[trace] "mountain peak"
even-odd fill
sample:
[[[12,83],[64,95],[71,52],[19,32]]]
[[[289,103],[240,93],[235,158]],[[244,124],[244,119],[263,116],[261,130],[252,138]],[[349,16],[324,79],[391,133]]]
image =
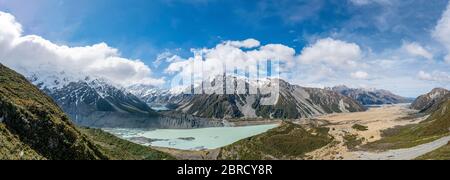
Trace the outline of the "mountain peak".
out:
[[[450,91],[444,88],[437,87],[437,88],[432,89],[431,93],[442,92],[448,92]]]
[[[427,112],[432,111],[432,110],[437,108],[438,103],[444,100],[444,98],[447,98],[450,93],[450,91],[446,89],[442,88],[434,88],[432,91],[426,94],[420,96],[412,103],[411,108],[414,109],[419,110],[423,112]]]

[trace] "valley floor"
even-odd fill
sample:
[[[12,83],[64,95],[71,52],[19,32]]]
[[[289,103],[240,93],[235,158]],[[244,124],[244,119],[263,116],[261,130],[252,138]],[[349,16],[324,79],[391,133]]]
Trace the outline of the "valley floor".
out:
[[[381,159],[414,159],[420,156],[437,149],[447,144],[450,139],[450,137],[446,137],[426,144],[406,149],[393,150],[382,152],[370,152],[356,148],[366,144],[380,140],[382,137],[382,131],[392,128],[420,123],[425,120],[428,116],[417,116],[417,112],[408,108],[408,105],[390,105],[377,108],[372,108],[365,112],[353,113],[335,114],[319,117],[316,119],[328,122],[326,126],[330,128],[330,134],[335,137],[335,143],[332,143],[325,147],[308,154],[311,159],[344,159],[348,160]]]
[[[329,133],[333,138],[334,141],[323,147],[306,154],[300,159],[323,160],[376,160],[380,159],[387,160],[406,160],[419,158],[448,144],[450,140],[450,136],[445,136],[430,140],[426,143],[421,145],[410,145],[411,148],[391,150],[378,148],[367,148],[365,146],[371,143],[377,142],[383,138],[383,131],[390,130],[394,130],[399,127],[404,127],[410,125],[415,125],[426,120],[429,116],[420,116],[417,111],[411,110],[407,104],[391,105],[376,108],[372,108],[365,112],[352,113],[332,114],[310,119],[299,120],[294,123],[298,124],[311,125],[315,127],[324,127],[329,128]],[[162,148],[156,148],[159,150],[167,153],[179,159],[216,159],[220,153],[221,149],[203,151],[183,151],[174,149]]]

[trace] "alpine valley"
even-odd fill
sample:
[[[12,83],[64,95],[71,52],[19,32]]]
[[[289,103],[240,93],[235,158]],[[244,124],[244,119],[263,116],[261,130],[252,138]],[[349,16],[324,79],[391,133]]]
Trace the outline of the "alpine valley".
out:
[[[111,83],[104,79],[87,77],[82,79],[73,80],[62,73],[44,77],[33,74],[25,78],[1,64],[2,103],[1,110],[2,146],[0,159],[197,159],[370,159],[379,155],[368,154],[358,155],[356,153],[383,149],[392,151],[396,149],[413,148],[417,145],[431,143],[448,137],[448,121],[446,104],[450,94],[448,90],[439,88],[417,98],[410,106],[406,105],[409,100],[384,90],[353,89],[342,86],[331,88],[309,88],[291,84],[281,79],[266,79],[252,80],[240,77],[229,76],[217,77],[209,81],[204,81],[201,86],[179,90],[163,89],[141,84],[125,87]],[[174,149],[178,143],[208,143],[201,140],[206,134],[196,136],[194,132],[208,133],[207,128],[235,127],[247,126],[250,135],[241,134],[228,143],[226,130],[220,135],[221,129],[209,129],[216,133],[216,140],[227,140],[216,148]],[[442,149],[431,149],[425,154],[410,155],[407,159],[414,158],[442,158],[446,148]],[[244,90],[226,89],[224,84],[243,84]],[[216,92],[222,88],[229,93],[192,94],[188,92],[201,91]],[[275,96],[273,105],[263,105],[264,100],[271,96]],[[147,133],[157,129],[162,133],[154,137]],[[251,125],[276,124],[275,126],[254,126],[259,129],[250,130]],[[165,131],[170,131],[175,139],[163,136]],[[194,134],[182,134],[183,129],[192,129]],[[251,88],[259,89],[257,94],[249,93]],[[404,156],[400,154],[395,156],[390,155],[384,158]],[[59,153],[72,154],[64,157]]]
[[[252,176],[277,175],[289,169],[269,165],[233,163],[217,164],[188,163],[192,160],[450,160],[450,0],[417,1],[385,0],[243,0],[239,1],[213,0],[107,0],[87,1],[65,0],[0,0],[0,160],[157,160],[154,166],[141,166],[144,171],[133,168],[131,175],[149,172],[151,177],[159,175],[167,178],[176,174],[180,177]],[[29,174],[33,167],[7,165]],[[101,171],[80,166],[69,170],[82,171]],[[54,172],[54,168],[39,166],[47,169],[38,172]],[[158,160],[178,160],[166,164]],[[293,177],[298,177],[300,172],[291,171]],[[123,171],[118,165],[116,174]]]

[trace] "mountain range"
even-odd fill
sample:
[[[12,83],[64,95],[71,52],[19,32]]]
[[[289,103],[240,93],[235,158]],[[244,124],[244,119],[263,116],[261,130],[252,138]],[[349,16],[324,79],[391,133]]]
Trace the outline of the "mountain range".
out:
[[[239,90],[233,88],[231,93],[229,92],[221,94],[215,93],[208,94],[175,93],[168,91],[163,91],[163,93],[145,88],[140,89],[135,87],[131,92],[145,101],[149,104],[164,104],[168,105],[176,111],[194,115],[199,117],[220,119],[225,118],[238,118],[242,119],[261,118],[273,118],[288,119],[307,118],[325,114],[333,113],[352,112],[364,111],[365,109],[361,104],[350,98],[328,90],[316,88],[308,88],[290,84],[284,80],[278,79],[267,79],[257,82],[242,78],[229,76],[220,80],[227,81],[222,84],[241,84],[246,87],[245,92],[238,92]],[[268,95],[261,92],[278,92],[279,95],[272,105],[263,105],[263,101]],[[209,92],[215,92],[219,88],[226,88],[213,85],[218,82],[218,78],[203,82],[203,85],[209,83],[207,87],[217,88]],[[186,90],[183,92],[202,92],[200,85],[191,90]],[[258,89],[258,93],[252,94],[248,93],[250,88]],[[274,87],[279,87],[279,89],[274,89]]]
[[[52,75],[48,74],[33,74],[27,78],[53,99],[77,125],[91,127],[154,128],[184,128],[222,126],[222,119],[292,119],[307,118],[334,113],[355,112],[366,111],[365,105],[371,105],[405,103],[409,100],[385,90],[354,89],[343,86],[339,86],[332,88],[309,88],[291,84],[281,79],[265,79],[251,80],[246,78],[230,76],[218,76],[199,85],[183,89],[163,89],[152,86],[140,84],[124,87],[117,85],[101,78],[87,77],[83,79],[73,79],[63,72]],[[245,89],[227,89],[226,84],[242,85]],[[219,90],[230,91],[223,93],[204,93],[205,91],[215,92]],[[271,105],[265,105],[268,98],[273,101]],[[257,89],[257,93],[250,93],[250,89]],[[270,94],[275,91],[279,94]]]
[[[121,86],[116,85],[103,79],[86,77],[82,80],[70,80],[70,77],[64,78],[64,72],[57,76],[48,76],[41,78],[35,75],[31,76],[30,81],[55,100],[55,101],[68,115],[73,122],[80,126],[106,128],[116,127],[125,128],[187,128],[213,126],[221,126],[221,122],[210,121],[185,114],[177,113],[179,114],[169,113],[161,114],[156,112],[140,99]]]
[[[413,101],[413,99],[409,98],[402,97],[391,92],[386,90],[373,89],[355,88],[350,88],[344,85],[340,85],[342,86],[337,86],[330,88],[325,88],[327,89],[341,94],[352,98],[356,100],[363,105],[377,105],[390,104],[409,103]]]

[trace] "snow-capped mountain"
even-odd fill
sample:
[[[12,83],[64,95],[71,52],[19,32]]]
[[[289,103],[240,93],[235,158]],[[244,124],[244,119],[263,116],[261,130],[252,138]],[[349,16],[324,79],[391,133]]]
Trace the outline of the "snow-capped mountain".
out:
[[[163,104],[169,101],[170,98],[175,95],[177,95],[180,93],[176,93],[169,91],[171,90],[162,89],[151,85],[147,85],[137,84],[138,85],[133,85],[127,88],[127,91],[132,94],[133,94],[138,97],[142,100],[147,103],[151,106],[156,105]]]
[[[342,85],[343,86],[337,86],[330,88],[326,88],[326,89],[334,91],[341,94],[352,98],[356,100],[360,103],[364,105],[373,105],[392,104],[407,103],[411,101],[407,98],[396,95],[389,91],[385,90],[374,89],[354,88],[350,88],[346,86]]]
[[[97,127],[126,127],[147,126],[154,124],[159,115],[146,104],[134,95],[128,92],[124,89],[107,81],[108,80],[87,77],[82,80],[76,79],[72,79],[63,73],[58,73],[60,74],[43,76],[33,75],[28,78],[32,83],[36,85],[56,101],[61,108],[66,112],[75,123],[82,126]]]
[[[159,113],[151,109],[149,105],[133,94],[131,93],[133,88],[127,89],[101,78],[86,77],[82,79],[78,78],[69,78],[75,76],[65,76],[65,73],[58,73],[53,75],[41,74],[34,74],[28,77],[29,80],[52,98],[77,125],[90,127],[111,128],[195,128],[219,126],[223,125],[221,121],[216,121],[195,117],[187,114],[172,112],[167,112]],[[148,90],[147,95],[161,95],[165,92],[155,89],[152,94],[151,88],[144,88]]]
[[[188,89],[183,92],[197,92],[196,94],[186,93],[169,93],[169,91],[164,91],[164,93],[155,93],[154,89],[134,88],[130,91],[148,103],[168,104],[177,111],[201,117],[210,118],[272,118],[293,119],[309,117],[332,113],[350,112],[365,111],[364,107],[354,100],[350,98],[328,90],[313,88],[308,88],[292,85],[280,79],[270,79],[250,80],[245,78],[233,77],[229,76],[222,79],[216,77],[212,80],[206,81],[192,90]],[[227,83],[244,85],[245,89],[227,89]],[[257,89],[258,93],[249,93],[250,89]],[[278,96],[267,95],[272,92],[278,92]],[[204,92],[219,92],[222,88],[224,93],[201,93]],[[273,101],[271,105],[268,105],[267,100]],[[275,99],[267,96],[277,97]],[[224,83],[220,83],[221,79]]]

